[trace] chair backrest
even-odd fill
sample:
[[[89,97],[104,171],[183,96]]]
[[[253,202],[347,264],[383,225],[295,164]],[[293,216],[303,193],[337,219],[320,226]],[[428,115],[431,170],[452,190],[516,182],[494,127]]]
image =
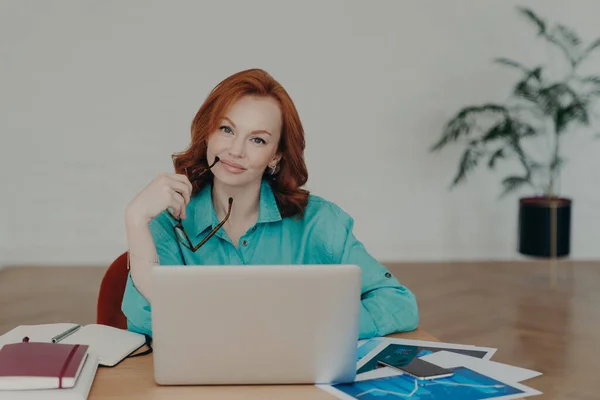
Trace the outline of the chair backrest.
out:
[[[127,320],[121,309],[122,302],[128,276],[127,261],[128,263],[128,255],[126,251],[111,263],[102,280],[99,292],[97,307],[97,324],[101,324],[123,329],[127,329]]]

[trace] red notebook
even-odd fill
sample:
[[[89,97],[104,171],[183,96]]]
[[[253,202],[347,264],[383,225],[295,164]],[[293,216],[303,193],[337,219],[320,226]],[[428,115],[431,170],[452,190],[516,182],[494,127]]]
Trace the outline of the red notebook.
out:
[[[34,342],[21,342],[12,344],[6,344],[0,350],[0,390],[25,390],[38,389],[69,388],[74,387],[88,354],[88,345]]]

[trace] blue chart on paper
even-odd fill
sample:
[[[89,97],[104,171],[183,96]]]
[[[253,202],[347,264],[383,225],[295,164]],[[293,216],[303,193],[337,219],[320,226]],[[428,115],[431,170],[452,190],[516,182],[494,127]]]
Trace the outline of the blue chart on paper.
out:
[[[361,360],[363,358],[370,352],[375,349],[375,348],[381,344],[381,340],[371,339],[361,345],[357,350],[357,362]]]
[[[419,381],[409,376],[403,375],[344,384],[334,385],[333,387],[357,399],[366,400],[396,400],[400,399],[423,400],[444,399],[469,400],[484,399],[523,393],[523,391],[463,367],[453,368],[454,372],[453,377],[431,380]]]
[[[379,367],[378,362],[393,354],[404,355],[408,355],[412,357],[421,357],[440,351],[445,350],[479,358],[483,358],[485,355],[485,351],[466,349],[458,349],[439,347],[420,346],[401,344],[389,344],[380,352],[361,366],[356,372],[359,374],[377,369]],[[358,352],[363,354],[362,348],[372,346],[371,341],[363,343]],[[359,353],[359,361],[364,358],[364,354],[361,358]],[[383,342],[376,340],[378,345]]]

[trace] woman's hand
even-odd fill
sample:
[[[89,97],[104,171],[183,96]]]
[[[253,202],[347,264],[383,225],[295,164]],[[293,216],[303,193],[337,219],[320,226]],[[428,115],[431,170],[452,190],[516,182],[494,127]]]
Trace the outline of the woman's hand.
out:
[[[186,175],[178,174],[163,173],[154,178],[147,186],[134,197],[127,207],[126,214],[126,218],[131,221],[142,223],[147,223],[149,222],[167,208],[171,209],[172,214],[176,217],[186,219],[186,207],[190,200],[192,189],[192,185]]]

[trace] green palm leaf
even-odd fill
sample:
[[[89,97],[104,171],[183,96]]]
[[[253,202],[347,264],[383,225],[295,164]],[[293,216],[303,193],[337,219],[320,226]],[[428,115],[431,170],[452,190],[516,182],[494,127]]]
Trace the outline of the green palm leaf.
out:
[[[515,128],[512,119],[507,119],[495,125],[482,137],[482,142],[485,143],[492,141],[509,137],[516,134]]]
[[[592,75],[593,76],[588,76],[581,79],[581,82],[585,83],[600,84],[600,76],[596,76]]]
[[[538,30],[538,35],[542,35],[546,33],[546,25],[544,21],[540,18],[531,10],[527,8],[523,7],[517,7],[518,11],[525,16],[528,20],[532,22],[537,26]]]
[[[555,129],[558,134],[565,132],[566,128],[570,123],[574,122],[578,122],[584,125],[589,125],[589,117],[587,109],[585,105],[580,103],[573,103],[567,107],[559,109],[556,113],[555,118]]]
[[[504,148],[500,148],[495,151],[490,158],[488,162],[488,167],[492,169],[495,167],[496,162],[500,159],[505,158],[505,150]]]
[[[476,118],[486,115],[496,116],[501,115],[508,115],[507,109],[503,106],[495,104],[485,104],[481,106],[471,106],[461,109],[446,125],[444,131],[440,140],[431,147],[430,151],[437,151],[452,142],[457,140],[462,137],[468,136],[476,125]]]
[[[523,186],[531,183],[528,177],[513,176],[509,176],[502,181],[503,191],[502,196],[506,196],[508,194],[517,190]]]
[[[574,48],[579,46],[581,44],[581,40],[577,34],[571,29],[561,24],[557,24],[557,31],[561,36],[568,44]]]
[[[517,83],[514,90],[514,95],[521,98],[525,99],[534,103],[538,102],[539,93],[539,89],[542,82],[542,68],[538,67],[536,69],[530,70],[522,80]]]
[[[495,61],[493,62],[504,65],[513,67],[518,69],[527,74],[531,74],[531,69],[528,68],[522,64],[516,61],[506,58],[497,58],[493,60]]]
[[[585,49],[581,58],[582,59],[586,58],[592,52],[599,47],[600,47],[600,38],[598,38],[594,41]]]
[[[461,182],[465,179],[468,173],[475,169],[479,162],[479,160],[482,154],[481,151],[477,150],[475,147],[471,146],[466,149],[463,153],[460,162],[458,171],[453,181],[452,186],[455,186]]]
[[[561,36],[562,40],[558,38],[553,34],[545,34],[544,36],[546,40],[555,45],[561,50],[569,61],[572,67],[575,67],[580,60],[575,53],[576,51],[573,46],[568,39],[566,40]],[[560,31],[557,27],[557,31],[560,32]]]

